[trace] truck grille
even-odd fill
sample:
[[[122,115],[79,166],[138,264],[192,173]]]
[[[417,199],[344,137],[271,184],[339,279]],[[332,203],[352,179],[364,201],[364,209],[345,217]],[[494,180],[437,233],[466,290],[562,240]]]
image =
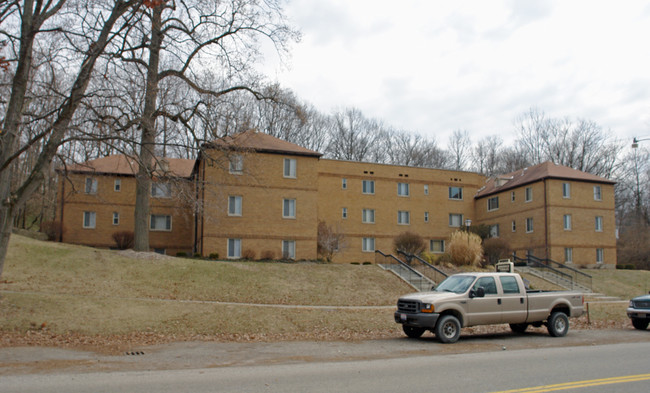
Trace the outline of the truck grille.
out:
[[[650,301],[635,301],[633,302],[634,308],[645,309],[650,309]]]
[[[397,304],[398,310],[400,312],[410,313],[414,313],[418,311],[418,302],[416,301],[403,300],[399,300]]]

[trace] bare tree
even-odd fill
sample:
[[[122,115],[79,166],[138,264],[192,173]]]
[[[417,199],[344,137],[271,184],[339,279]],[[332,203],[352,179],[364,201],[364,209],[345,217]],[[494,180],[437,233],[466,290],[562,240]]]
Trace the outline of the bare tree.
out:
[[[456,129],[450,137],[448,142],[447,149],[451,157],[452,166],[451,164],[449,169],[461,170],[465,170],[468,168],[472,153],[471,148],[471,143],[468,131]]]
[[[364,117],[361,111],[352,107],[341,112],[336,112],[333,117],[334,124],[327,148],[326,153],[328,157],[335,159],[358,161],[370,161],[373,148],[379,137],[380,133],[380,126],[377,121]]]

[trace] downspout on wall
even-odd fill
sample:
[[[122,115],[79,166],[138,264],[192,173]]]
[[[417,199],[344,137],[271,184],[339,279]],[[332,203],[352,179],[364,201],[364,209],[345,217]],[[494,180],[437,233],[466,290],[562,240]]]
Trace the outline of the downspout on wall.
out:
[[[548,240],[549,234],[548,221],[549,223],[548,216],[548,207],[547,184],[547,179],[545,178],[543,182],[544,188],[544,219],[545,237],[544,241],[545,249],[545,259],[549,259],[549,251]]]

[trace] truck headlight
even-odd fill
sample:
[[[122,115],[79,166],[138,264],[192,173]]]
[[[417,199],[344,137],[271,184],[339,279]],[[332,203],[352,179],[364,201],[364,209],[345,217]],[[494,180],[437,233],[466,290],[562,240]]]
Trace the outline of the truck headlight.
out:
[[[634,302],[631,300],[629,303],[629,307],[632,308],[634,308]]]
[[[422,303],[420,309],[421,312],[426,313],[433,313],[434,311],[434,307],[432,304],[426,303]]]

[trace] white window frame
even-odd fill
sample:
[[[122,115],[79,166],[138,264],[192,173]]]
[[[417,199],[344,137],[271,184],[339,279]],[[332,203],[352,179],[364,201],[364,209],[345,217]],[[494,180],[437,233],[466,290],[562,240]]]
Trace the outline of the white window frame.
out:
[[[170,232],[172,229],[172,216],[163,214],[150,214],[150,225],[149,227],[150,231],[166,232]],[[160,220],[165,219],[164,228],[158,228],[159,218]]]
[[[461,227],[463,224],[463,215],[458,213],[449,213],[449,227]],[[458,225],[454,225],[454,218],[458,218]]]
[[[564,255],[565,263],[573,263],[573,248],[569,247],[565,247],[564,250]]]
[[[342,189],[346,190],[347,188],[347,180],[346,178],[342,178]]]
[[[429,248],[430,252],[435,253],[444,253],[445,251],[445,240],[443,239],[431,239],[429,243]],[[438,244],[440,245],[439,250],[435,250],[434,244]]]
[[[230,238],[228,239],[227,240],[227,258],[230,259],[241,259],[241,239],[237,238]]]
[[[119,225],[120,221],[120,217],[119,212],[113,212],[112,220],[112,224],[116,226]]]
[[[448,198],[451,200],[463,200],[463,187],[455,186],[449,186],[448,191]]]
[[[297,160],[294,158],[284,158],[283,172],[283,176],[286,178],[293,178],[293,179],[297,178]]]
[[[96,212],[92,211],[84,211],[82,217],[82,227],[85,229],[95,229],[96,227]]]
[[[397,182],[397,195],[399,196],[406,197],[410,196],[410,187],[409,183],[403,183],[399,182],[398,184]]]
[[[365,194],[370,195],[374,195],[375,193],[375,184],[374,180],[362,180],[362,193]]]
[[[114,182],[114,191],[116,192],[120,192],[121,190],[121,179],[115,179]]]
[[[490,226],[490,237],[497,238],[500,236],[500,231],[499,224],[495,224]]]
[[[408,211],[398,211],[397,214],[397,221],[398,225],[410,225],[410,212]]]
[[[151,198],[171,198],[171,184],[168,182],[151,182]]]
[[[487,210],[488,212],[498,210],[499,208],[499,197],[497,196],[489,198],[488,197],[487,204]]]
[[[347,219],[348,217],[348,211],[347,207],[343,207],[342,210],[342,219]]]
[[[429,222],[429,212],[427,211],[428,212],[424,212],[424,221],[425,223]]]
[[[362,209],[362,223],[369,224],[374,224],[375,222],[375,209]]]
[[[242,216],[243,204],[243,200],[242,196],[234,195],[228,197],[228,216]]]
[[[515,191],[511,191],[511,202],[515,202],[516,198],[516,194]]]
[[[516,232],[516,220],[512,220],[511,225],[511,230],[512,232]]]
[[[597,201],[602,201],[602,190],[601,186],[597,185],[598,186],[594,186],[594,200]]]
[[[282,243],[282,258],[285,259],[295,260],[296,258],[296,244],[295,240],[283,240]]]
[[[534,222],[532,217],[528,217],[527,219],[526,217],[526,233],[532,233],[534,230]]]
[[[243,172],[243,156],[239,154],[234,154],[229,157],[229,173],[232,174],[242,174]]]
[[[375,238],[374,238],[368,237],[370,238],[362,238],[362,252],[375,252]]]
[[[97,178],[91,177],[86,177],[85,182],[84,190],[86,194],[97,194],[98,184]]]
[[[525,190],[525,203],[528,203],[533,201],[533,191],[532,187],[526,187]]]
[[[572,218],[571,214],[567,214],[563,215],[563,227],[565,231],[569,231],[572,230]]]
[[[595,216],[595,231],[598,232],[602,232],[603,230],[603,217],[601,216]]]
[[[282,210],[283,218],[288,219],[295,219],[296,217],[296,199],[286,198],[283,201]]]
[[[425,184],[424,187],[424,195],[429,195],[429,186]]]
[[[568,199],[572,198],[571,197],[571,190],[570,183],[566,182],[563,182],[562,185],[562,194],[563,198]]]
[[[596,251],[596,263],[599,264],[603,264],[604,262],[604,249],[602,248],[597,248]]]

